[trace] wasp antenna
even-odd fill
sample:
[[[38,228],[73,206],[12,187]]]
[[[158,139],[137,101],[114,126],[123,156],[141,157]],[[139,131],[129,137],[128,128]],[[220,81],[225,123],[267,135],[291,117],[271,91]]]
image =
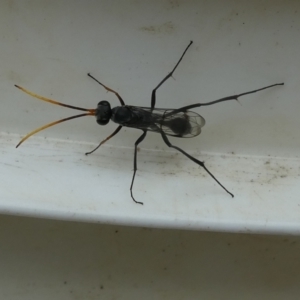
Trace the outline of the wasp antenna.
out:
[[[29,133],[24,137],[21,140],[17,145],[16,148],[17,148],[26,140],[31,136],[43,130],[60,123],[77,118],[85,116],[92,116],[96,114],[92,112],[88,112],[90,113],[87,113],[76,115],[66,118],[52,122],[36,129]]]
[[[39,95],[28,90],[20,86],[16,85],[14,86],[16,87],[27,94],[33,97],[46,102],[57,105],[73,109],[78,110],[84,111],[88,111],[91,112],[95,110],[93,109],[88,109],[75,106],[70,105],[53,100]]]

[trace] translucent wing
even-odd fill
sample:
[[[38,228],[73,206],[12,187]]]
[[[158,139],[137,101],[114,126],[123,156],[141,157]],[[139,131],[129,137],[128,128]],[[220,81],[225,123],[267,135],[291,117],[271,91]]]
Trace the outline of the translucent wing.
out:
[[[163,109],[157,108],[153,109],[146,107],[141,107],[131,106],[129,107],[132,112],[134,116],[132,120],[124,126],[157,132],[163,131],[166,134],[170,136],[185,138],[195,137],[201,133],[201,129],[205,124],[205,119],[198,114],[192,111],[181,111],[169,109]]]
[[[205,119],[198,114],[192,111],[178,112],[174,114],[170,114],[173,110],[166,110],[166,113],[163,115],[169,115],[166,117],[163,116],[163,120],[160,123],[161,129],[168,135],[172,136],[188,138],[197,136],[201,133],[201,129],[205,124]]]

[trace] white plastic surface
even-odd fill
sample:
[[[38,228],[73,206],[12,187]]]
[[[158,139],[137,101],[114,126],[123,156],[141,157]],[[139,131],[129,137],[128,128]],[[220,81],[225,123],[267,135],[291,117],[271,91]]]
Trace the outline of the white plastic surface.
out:
[[[231,231],[300,233],[300,189],[299,184],[300,112],[300,63],[299,56],[300,2],[250,1],[215,1],[211,2],[193,1],[97,1],[68,3],[59,1],[16,1],[3,4],[0,12],[1,108],[0,112],[1,132],[1,170],[0,209],[2,213],[144,226]],[[99,100],[105,99],[118,106],[118,100],[85,75],[90,72],[101,81],[120,93],[127,104],[149,106],[151,91],[166,74],[172,69],[190,40],[195,41],[174,74],[175,80],[170,79],[157,91],[157,107],[178,107],[200,102],[205,102],[284,81],[286,85],[241,98],[241,106],[234,101],[196,110],[207,120],[201,136],[193,139],[173,139],[172,142],[203,160],[212,172],[236,197],[232,199],[200,168],[181,155],[170,152],[159,135],[149,134],[141,146],[138,155],[138,170],[134,190],[137,200],[144,202],[144,206],[133,204],[129,194],[133,164],[133,145],[141,132],[129,129],[123,130],[104,147],[88,158],[83,155],[115,129],[114,123],[101,128],[91,117],[59,125],[43,132],[27,141],[18,150],[14,148],[20,136],[43,124],[78,112],[40,102],[15,89],[15,83],[39,94],[73,105],[94,108]]]

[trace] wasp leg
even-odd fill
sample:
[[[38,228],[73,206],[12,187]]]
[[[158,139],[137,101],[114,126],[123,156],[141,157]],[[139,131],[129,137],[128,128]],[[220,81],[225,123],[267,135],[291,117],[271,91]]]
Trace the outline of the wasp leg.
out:
[[[262,90],[270,88],[275,86],[284,85],[284,83],[278,83],[276,84],[270,85],[265,87],[247,92],[239,94],[226,97],[220,99],[205,103],[199,103],[186,106],[182,107],[181,108],[172,110],[171,112],[166,114],[165,117],[175,114],[182,111],[183,112],[197,107],[206,106],[212,105],[217,103],[232,100],[238,100],[239,97],[249,94],[255,93]]]
[[[117,128],[112,134],[102,141],[101,141],[97,147],[91,151],[84,154],[87,155],[92,154],[94,152],[103,144],[118,133],[122,127],[121,125],[117,127]]]
[[[108,87],[103,84],[89,73],[87,75],[90,77],[102,86],[109,92],[111,92],[115,94],[118,98],[122,106],[126,105],[125,104],[124,100],[121,97],[117,92]]]
[[[137,147],[144,139],[147,133],[147,131],[144,131],[143,133],[138,139],[135,143],[134,160],[134,171],[132,179],[132,182],[130,188],[131,196],[134,202],[139,204],[143,204],[143,202],[137,202],[133,196],[133,192],[132,191],[135,177],[137,169]]]
[[[216,178],[206,167],[204,164],[204,162],[198,160],[184,151],[178,147],[171,144],[166,135],[162,130],[161,133],[161,134],[164,141],[168,146],[177,150],[186,156],[191,160],[205,169],[208,174],[222,187],[225,191],[233,197],[235,196],[227,190]]]
[[[186,52],[193,42],[194,41],[191,41],[184,51],[182,55],[177,63],[171,72],[155,87],[152,92],[151,99],[151,109],[153,109],[155,108],[156,100],[156,90],[167,80],[171,77],[181,61],[184,56]]]

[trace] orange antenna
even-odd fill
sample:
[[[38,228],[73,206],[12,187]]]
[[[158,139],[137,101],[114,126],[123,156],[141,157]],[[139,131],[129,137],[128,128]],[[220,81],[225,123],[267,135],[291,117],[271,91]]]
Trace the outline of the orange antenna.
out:
[[[26,140],[31,136],[37,133],[38,132],[43,130],[60,123],[77,118],[85,116],[95,116],[96,109],[89,109],[68,105],[60,102],[41,96],[30,91],[24,88],[17,85],[14,86],[18,88],[29,95],[40,100],[53,104],[77,110],[86,111],[88,112],[86,113],[76,115],[66,118],[52,122],[36,129],[29,133],[24,137],[21,140],[16,147],[17,148]]]

